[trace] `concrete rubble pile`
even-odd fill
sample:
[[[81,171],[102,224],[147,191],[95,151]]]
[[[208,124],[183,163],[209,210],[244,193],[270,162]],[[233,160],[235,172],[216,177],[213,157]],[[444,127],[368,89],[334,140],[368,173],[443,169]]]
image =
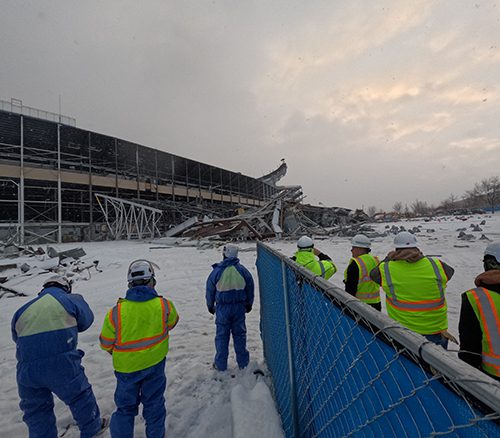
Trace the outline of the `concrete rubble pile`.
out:
[[[269,238],[295,237],[304,234],[324,236],[335,235],[355,235],[359,230],[361,225],[369,221],[369,217],[360,210],[353,211],[346,209],[333,207],[331,208],[302,204],[303,194],[300,186],[284,187],[272,200],[260,207],[246,210],[240,209],[239,214],[228,218],[199,218],[195,216],[180,224],[168,231],[166,236],[170,238],[188,238],[194,240],[217,240],[226,241],[263,240]]]
[[[0,297],[25,296],[34,292],[32,288],[40,289],[44,281],[56,274],[64,276],[72,282],[91,279],[91,271],[101,272],[98,260],[85,260],[86,253],[81,247],[63,251],[58,251],[54,248],[49,246],[45,249],[41,247],[34,248],[30,246],[19,246],[8,242],[8,244],[0,244]]]

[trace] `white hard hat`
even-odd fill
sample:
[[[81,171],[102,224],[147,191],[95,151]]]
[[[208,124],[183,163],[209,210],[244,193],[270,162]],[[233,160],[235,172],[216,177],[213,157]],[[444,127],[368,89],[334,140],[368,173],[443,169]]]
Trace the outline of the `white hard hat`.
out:
[[[394,246],[396,249],[403,248],[413,248],[417,246],[417,240],[414,234],[411,233],[407,231],[402,231],[395,236],[394,241]]]
[[[59,287],[66,291],[66,292],[71,293],[72,288],[71,283],[69,280],[62,276],[58,275],[54,275],[50,277],[43,283],[43,288],[48,288],[46,287],[54,286]]]
[[[313,248],[314,244],[312,238],[311,238],[308,236],[303,236],[299,238],[297,242],[297,247],[301,249],[304,249]]]
[[[136,281],[143,280],[149,280],[155,277],[154,266],[159,267],[155,265],[147,260],[140,259],[134,261],[129,265],[127,277],[129,283],[132,283]]]
[[[353,247],[363,248],[367,248],[367,249],[371,248],[371,243],[370,239],[366,236],[362,234],[357,234],[352,238],[351,243]]]
[[[227,244],[229,245],[225,245],[223,249],[223,253],[224,257],[229,258],[236,258],[238,255],[239,248],[235,245],[231,244]]]
[[[484,254],[485,256],[489,255],[494,257],[499,264],[500,262],[500,242],[493,242],[488,245],[485,250]]]

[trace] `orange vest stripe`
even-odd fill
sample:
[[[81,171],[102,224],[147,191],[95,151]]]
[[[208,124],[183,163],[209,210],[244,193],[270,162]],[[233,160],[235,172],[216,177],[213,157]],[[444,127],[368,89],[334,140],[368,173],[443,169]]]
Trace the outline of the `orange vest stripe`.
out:
[[[160,299],[162,310],[162,328],[164,332],[166,329],[167,322],[168,318],[168,316],[170,313],[170,308],[168,305],[168,312],[166,315],[165,303],[165,299],[163,298]]]
[[[496,369],[498,375],[500,375],[500,323],[498,313],[496,312],[495,305],[489,293],[483,288],[478,288],[472,291],[472,295],[474,296],[483,324],[486,339],[490,352],[482,352],[482,357],[483,363]]]
[[[121,318],[121,303],[117,303],[116,309],[117,327],[117,342],[114,349],[117,351],[133,352],[147,349],[163,341],[168,338],[168,329],[167,324],[168,314],[166,314],[165,301],[162,297],[160,300],[162,311],[162,332],[158,335],[131,341],[123,342],[121,334],[122,329]]]
[[[117,344],[121,344],[122,340],[121,339],[122,326],[121,319],[121,303],[118,303],[116,307],[117,307]]]
[[[164,340],[169,338],[169,336],[168,332],[164,333],[163,333],[152,342],[150,341],[145,341],[143,345],[135,347],[121,344],[123,345],[116,345],[114,349],[117,351],[124,352],[135,352],[145,350],[150,348],[164,341]],[[142,342],[145,340],[141,340],[138,342]]]
[[[361,272],[361,275],[358,281],[358,286],[364,283],[368,283],[373,282],[369,274],[366,263],[361,257],[356,257],[352,259],[358,266]],[[380,297],[380,293],[378,289],[377,291],[373,292],[357,292],[356,297],[367,300],[371,299],[375,299]],[[374,257],[375,260],[378,264],[378,258]]]
[[[412,312],[432,310],[436,310],[442,308],[445,304],[444,300],[421,301],[417,302],[397,301],[393,302],[391,298],[387,296],[387,304],[395,308],[406,311]]]

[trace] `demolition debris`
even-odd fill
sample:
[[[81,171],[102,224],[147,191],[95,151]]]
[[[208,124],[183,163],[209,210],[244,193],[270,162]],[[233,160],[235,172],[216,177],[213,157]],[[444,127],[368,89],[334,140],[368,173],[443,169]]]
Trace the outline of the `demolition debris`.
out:
[[[86,253],[81,247],[63,251],[58,251],[52,247],[47,247],[45,250],[41,247],[34,248],[30,246],[24,247],[10,243],[0,247],[0,297],[27,296],[23,291],[23,283],[32,278],[40,276],[40,283],[55,274],[63,276],[72,282],[91,279],[92,271],[101,272],[98,260],[85,260]]]

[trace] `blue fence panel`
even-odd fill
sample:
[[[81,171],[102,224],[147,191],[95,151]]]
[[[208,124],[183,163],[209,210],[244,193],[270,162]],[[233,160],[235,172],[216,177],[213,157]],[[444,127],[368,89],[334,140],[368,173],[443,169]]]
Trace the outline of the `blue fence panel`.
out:
[[[268,293],[260,296],[261,328],[263,343],[272,354],[266,357],[267,365],[273,372],[274,395],[279,407],[283,428],[287,436],[293,436],[294,429],[291,404],[291,385],[288,364],[288,351],[285,315],[284,287],[281,280],[282,272],[282,262],[277,258],[270,258],[261,263],[262,259],[258,259],[257,264],[259,272],[259,283],[260,289],[265,288]],[[273,278],[279,275],[279,280],[274,282],[262,282],[263,279]]]
[[[370,308],[367,312],[376,315],[370,321],[355,310],[360,304],[358,300],[337,290],[340,300],[330,293],[333,286],[322,287],[314,277],[263,245],[259,244],[257,264],[261,299],[261,325],[265,357],[272,376],[275,397],[286,437],[334,437],[349,436],[364,437],[477,436],[500,436],[497,411],[484,403],[466,392],[461,386],[462,381],[477,379],[482,391],[488,386],[498,386],[498,391],[493,398],[494,407],[500,406],[500,385],[469,366],[471,376],[459,376],[465,364],[454,357],[446,357],[445,361],[456,363],[457,373],[444,373],[430,367],[415,351],[389,335],[389,329],[408,330]],[[443,355],[452,355],[429,343],[419,336],[412,334],[421,344],[417,351],[425,347],[438,363]],[[361,310],[369,306],[361,305]]]

